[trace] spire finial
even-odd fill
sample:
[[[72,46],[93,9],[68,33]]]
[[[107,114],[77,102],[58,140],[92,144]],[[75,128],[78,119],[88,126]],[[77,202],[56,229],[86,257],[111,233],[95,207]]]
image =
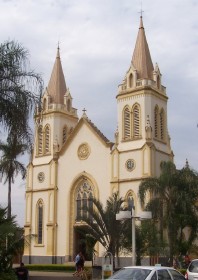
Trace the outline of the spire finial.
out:
[[[58,40],[57,52],[57,56],[55,57],[60,58],[60,42]]]
[[[144,11],[142,9],[142,0],[141,2],[141,8],[139,14],[140,12],[140,27],[138,28],[143,28],[143,22],[142,17],[143,19],[143,13]]]
[[[83,111],[83,116],[81,117],[86,118],[87,118],[86,112],[87,110],[85,108],[81,111]]]
[[[189,163],[187,158],[186,161],[185,168],[189,168]]]

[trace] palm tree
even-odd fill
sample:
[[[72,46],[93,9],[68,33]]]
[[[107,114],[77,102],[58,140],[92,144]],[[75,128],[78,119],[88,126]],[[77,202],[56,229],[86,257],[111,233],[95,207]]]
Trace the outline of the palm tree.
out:
[[[15,220],[15,217],[13,216],[9,218],[7,216],[7,208],[1,208],[0,206],[0,279],[7,279],[11,280],[12,279],[16,279],[16,276],[12,268],[13,261],[13,257],[19,254],[22,255],[24,246],[29,240],[29,238],[24,237],[23,233],[23,229],[19,228]]]
[[[17,42],[13,41],[6,41],[0,45],[0,121],[8,131],[10,135],[10,131],[14,129],[19,134],[25,138],[29,140],[31,139],[30,130],[29,125],[28,127],[29,116],[35,104],[39,103],[43,84],[40,75],[35,73],[31,70],[27,69],[29,68],[28,52],[22,45]]]
[[[139,191],[139,195],[142,205],[145,205],[147,210],[148,209],[152,211],[153,218],[159,221],[161,236],[161,240],[163,240],[164,229],[167,229],[167,234],[170,253],[170,262],[172,263],[173,259],[173,255],[177,253],[178,236],[183,237],[183,229],[187,226],[191,227],[191,232],[189,238],[191,241],[195,239],[196,233],[198,226],[198,219],[196,213],[197,208],[195,204],[198,198],[198,178],[197,173],[189,169],[185,168],[181,170],[177,170],[175,165],[171,162],[161,162],[161,175],[157,178],[147,178],[140,183]],[[151,197],[150,201],[146,204],[146,196],[149,192]]]
[[[106,207],[104,209],[101,202],[93,197],[93,203],[94,207],[91,209],[86,207],[82,209],[85,210],[89,213],[88,217],[82,215],[81,219],[86,222],[87,226],[87,233],[88,233],[105,248],[106,252],[112,253],[113,257],[113,263],[115,267],[114,258],[116,254],[118,256],[120,248],[122,247],[122,236],[124,239],[124,232],[123,230],[125,221],[120,221],[116,220],[116,213],[124,209],[122,206],[124,201],[122,198],[119,198],[118,193],[114,193],[113,196],[108,199],[106,203]]]
[[[16,134],[15,134],[7,138],[7,143],[4,143],[0,141],[0,150],[2,154],[0,161],[0,175],[5,178],[4,184],[8,182],[8,218],[12,217],[11,216],[11,186],[14,181],[15,177],[19,174],[23,175],[22,176],[22,179],[24,179],[26,174],[26,169],[22,163],[17,160],[19,156],[23,154],[28,148],[28,145],[24,144],[21,140],[17,138]]]

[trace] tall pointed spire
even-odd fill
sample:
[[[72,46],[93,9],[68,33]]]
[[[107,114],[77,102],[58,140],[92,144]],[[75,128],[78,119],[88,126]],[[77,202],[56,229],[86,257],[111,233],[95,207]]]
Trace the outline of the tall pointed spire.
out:
[[[139,79],[144,78],[149,79],[153,79],[153,73],[152,75],[153,69],[154,71],[153,64],[151,58],[149,49],[143,25],[142,14],[140,17],[140,25],[138,34],[135,47],[132,58],[132,64],[135,68],[137,70],[138,78]]]
[[[54,65],[49,83],[47,88],[48,92],[48,93],[52,99],[51,103],[62,104],[64,104],[64,96],[67,90],[66,85],[65,78],[63,72],[62,66],[60,58],[60,51],[59,46],[58,44],[56,59]]]

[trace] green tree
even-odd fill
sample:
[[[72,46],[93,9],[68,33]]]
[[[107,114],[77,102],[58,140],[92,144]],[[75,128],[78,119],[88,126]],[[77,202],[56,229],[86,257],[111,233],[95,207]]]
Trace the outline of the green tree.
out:
[[[8,132],[9,136],[11,131],[15,131],[19,135],[27,140],[31,141],[31,132],[30,128],[28,124],[30,114],[35,104],[38,104],[40,100],[40,96],[42,92],[43,84],[42,80],[40,75],[29,69],[29,58],[28,60],[29,53],[22,45],[17,42],[13,41],[6,41],[0,45],[0,122]]]
[[[101,202],[93,197],[93,209],[92,209],[86,207],[82,209],[89,212],[88,218],[84,215],[80,218],[87,223],[87,233],[88,233],[105,248],[106,252],[112,253],[113,257],[113,262],[116,254],[117,257],[122,246],[122,240],[124,233],[123,228],[124,230],[124,225],[125,221],[120,221],[116,220],[116,213],[119,213],[119,211],[123,210],[123,204],[124,200],[119,197],[118,193],[114,193],[113,196],[108,199],[106,203],[106,207],[104,209]],[[115,262],[114,265],[115,267]]]
[[[21,140],[17,138],[16,134],[15,134],[7,138],[7,143],[4,143],[0,141],[0,150],[2,153],[2,155],[0,159],[0,175],[5,178],[4,183],[8,183],[8,217],[11,218],[11,187],[14,182],[15,178],[18,174],[22,174],[22,179],[24,179],[26,174],[26,169],[22,163],[18,161],[19,156],[21,156],[28,149],[28,145],[24,144]]]
[[[24,238],[22,234],[18,234],[22,231],[21,230],[17,225],[15,219],[15,217],[13,216],[9,218],[7,216],[7,209],[5,208],[1,208],[0,206],[0,279],[16,279],[12,272],[12,265],[13,257],[17,254],[23,250],[24,242]]]
[[[161,162],[161,175],[157,178],[147,178],[140,183],[139,191],[139,195],[142,205],[145,205],[145,208],[152,211],[153,218],[158,220],[161,239],[163,243],[163,233],[166,228],[169,250],[169,254],[170,262],[173,263],[173,256],[178,253],[179,247],[178,248],[179,241],[183,240],[183,229],[187,226],[191,228],[191,232],[189,235],[188,239],[190,243],[195,239],[197,231],[198,223],[196,202],[198,198],[198,177],[196,172],[187,167],[181,170],[177,170],[175,165],[171,162]],[[149,191],[150,195],[150,199],[147,203],[146,197]]]

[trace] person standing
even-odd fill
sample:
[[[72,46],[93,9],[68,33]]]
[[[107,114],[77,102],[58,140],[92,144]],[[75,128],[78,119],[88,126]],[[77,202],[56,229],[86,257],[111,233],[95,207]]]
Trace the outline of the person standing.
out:
[[[79,252],[76,256],[74,261],[75,261],[76,270],[74,274],[72,275],[77,275],[84,269],[84,265],[85,259],[82,253],[83,252]]]
[[[76,270],[73,274],[74,275],[76,275],[78,272],[78,264],[80,260],[80,251],[75,257],[74,259]]]
[[[25,267],[23,262],[21,262],[20,265],[20,267],[17,267],[15,270],[16,276],[17,274],[17,279],[20,280],[28,280],[29,278],[29,273],[27,268]]]

